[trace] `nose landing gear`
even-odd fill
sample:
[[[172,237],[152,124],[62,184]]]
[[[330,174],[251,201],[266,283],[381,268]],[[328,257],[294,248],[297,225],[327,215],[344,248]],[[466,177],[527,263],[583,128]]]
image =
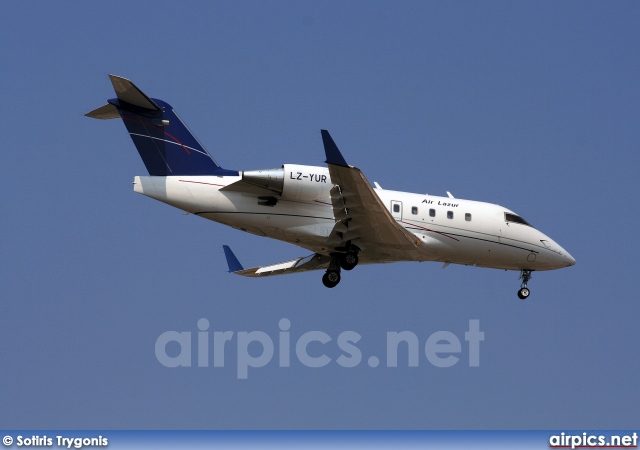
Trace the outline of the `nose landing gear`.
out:
[[[532,277],[531,272],[533,271],[529,270],[521,270],[521,274],[519,279],[523,280],[522,281],[521,287],[518,292],[518,297],[522,300],[523,300],[529,297],[530,293],[530,291],[527,287],[528,280],[529,281]]]

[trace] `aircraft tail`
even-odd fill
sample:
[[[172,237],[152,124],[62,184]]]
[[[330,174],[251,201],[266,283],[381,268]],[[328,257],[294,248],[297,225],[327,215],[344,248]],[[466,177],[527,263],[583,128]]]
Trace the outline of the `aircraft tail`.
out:
[[[238,175],[237,171],[222,169],[192,133],[169,104],[161,100],[150,98],[129,80],[115,75],[109,75],[118,98],[108,100],[107,104],[88,113],[84,116],[105,120],[121,117],[150,175],[155,176],[199,175]]]

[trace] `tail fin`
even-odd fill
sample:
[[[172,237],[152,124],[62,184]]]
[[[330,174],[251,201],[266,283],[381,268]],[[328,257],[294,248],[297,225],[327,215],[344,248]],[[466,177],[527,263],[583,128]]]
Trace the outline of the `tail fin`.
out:
[[[113,75],[109,75],[118,98],[108,100],[108,104],[94,110],[84,115],[90,117],[104,120],[121,117],[150,175],[155,176],[190,175],[237,175],[238,172],[221,168],[183,122],[169,104],[157,99],[151,99],[127,79]]]

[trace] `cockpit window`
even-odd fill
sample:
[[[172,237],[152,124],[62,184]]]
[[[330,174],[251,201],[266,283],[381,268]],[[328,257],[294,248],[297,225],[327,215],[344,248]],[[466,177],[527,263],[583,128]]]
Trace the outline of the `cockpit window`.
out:
[[[531,226],[528,222],[521,217],[517,215],[509,213],[505,213],[505,218],[506,222],[512,222],[521,224],[532,227]]]

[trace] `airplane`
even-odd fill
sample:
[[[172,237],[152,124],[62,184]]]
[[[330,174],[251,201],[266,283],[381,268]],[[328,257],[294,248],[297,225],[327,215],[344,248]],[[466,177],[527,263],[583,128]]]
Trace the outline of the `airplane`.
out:
[[[84,115],[101,120],[121,118],[147,169],[149,176],[134,176],[134,191],[200,217],[224,224],[248,233],[287,242],[311,251],[311,255],[261,267],[244,268],[228,245],[223,246],[230,273],[250,277],[260,277],[324,269],[322,283],[332,289],[341,281],[342,270],[349,271],[360,265],[406,261],[432,261],[451,264],[520,271],[518,297],[524,300],[531,294],[528,285],[534,271],[552,270],[573,266],[576,260],[558,244],[511,210],[496,204],[455,198],[450,192],[444,197],[383,189],[377,182],[373,188],[360,170],[348,163],[327,130],[321,130],[327,167],[320,167],[285,163],[279,168],[243,171],[223,169],[192,133],[169,104],[161,100],[150,98],[128,79],[109,74],[116,96],[104,105]]]

